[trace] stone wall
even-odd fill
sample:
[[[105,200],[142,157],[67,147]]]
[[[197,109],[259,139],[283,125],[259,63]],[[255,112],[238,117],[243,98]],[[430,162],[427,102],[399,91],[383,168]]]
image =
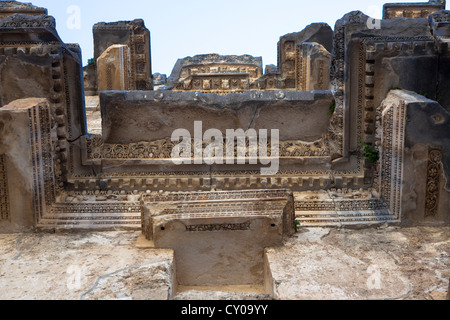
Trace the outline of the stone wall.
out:
[[[0,209],[0,232],[7,232],[26,231],[34,228],[40,219],[44,216],[51,205],[55,200],[55,188],[53,159],[54,149],[54,141],[52,137],[55,131],[51,126],[51,119],[50,106],[46,99],[29,98],[15,101],[0,108],[0,184],[1,188]]]
[[[256,88],[255,81],[262,76],[262,57],[253,57],[248,55],[240,56],[223,56],[216,54],[207,54],[205,55],[199,55],[178,60],[168,81],[175,91],[198,91],[224,94],[234,92],[241,92]]]
[[[359,139],[370,145],[374,144],[375,122],[375,110],[390,90],[394,88],[399,88],[419,92],[439,102],[447,108],[446,95],[442,92],[446,77],[439,76],[439,68],[446,68],[446,64],[441,52],[448,52],[447,44],[437,45],[438,41],[433,35],[427,19],[394,19],[381,21],[380,27],[375,29],[367,27],[371,18],[360,12],[353,12],[346,15],[336,23],[335,32],[335,42],[332,56],[331,79],[334,89],[337,104],[329,134],[334,137],[332,143],[334,156],[344,163],[346,158],[360,146]]]
[[[428,19],[383,19],[379,29],[369,28],[369,17],[359,12],[351,12],[336,23],[331,72],[332,91],[299,92],[296,87],[288,89],[254,90],[226,95],[165,91],[134,91],[104,92],[101,96],[103,135],[88,135],[86,129],[81,51],[78,45],[63,44],[55,29],[53,17],[15,14],[0,19],[0,173],[0,217],[3,230],[34,226],[53,228],[105,229],[113,228],[140,230],[144,196],[158,193],[163,199],[185,192],[203,191],[207,194],[220,190],[234,191],[283,189],[305,193],[298,197],[294,207],[302,212],[321,212],[341,222],[340,215],[365,217],[378,221],[403,221],[407,225],[423,223],[448,223],[448,174],[449,170],[448,121],[449,98],[448,93],[448,11],[438,11]],[[203,131],[214,128],[225,134],[227,129],[279,130],[279,171],[274,175],[261,173],[262,165],[251,162],[250,148],[240,155],[243,161],[226,164],[195,163],[195,155],[185,155],[189,163],[175,165],[171,152],[177,143],[170,138],[175,129],[185,129],[195,137],[194,124],[201,120]],[[145,48],[148,38],[142,22],[101,24],[94,28],[98,37],[104,33],[103,52],[115,44],[107,41],[123,36],[130,51],[131,74],[147,64],[149,51]],[[325,44],[294,41],[286,58],[299,68],[301,59],[306,60],[305,89],[317,89],[320,77],[325,78]],[[20,175],[30,187],[22,193],[17,179]],[[15,154],[10,148],[13,141],[22,147]],[[403,92],[391,91],[397,87],[419,93]],[[272,69],[271,76],[278,80],[281,74]],[[263,140],[268,146],[274,134]],[[366,153],[378,151],[376,159]],[[204,81],[207,75],[197,70]],[[334,199],[333,194],[346,195]]]
[[[381,105],[378,111],[381,131],[378,137],[381,154],[379,169],[375,183],[379,188],[381,197],[391,205],[391,209],[401,214],[402,225],[414,225],[420,223],[448,223],[450,219],[449,211],[450,205],[450,139],[448,135],[450,127],[450,114],[438,103],[412,92],[396,90],[391,92]]]

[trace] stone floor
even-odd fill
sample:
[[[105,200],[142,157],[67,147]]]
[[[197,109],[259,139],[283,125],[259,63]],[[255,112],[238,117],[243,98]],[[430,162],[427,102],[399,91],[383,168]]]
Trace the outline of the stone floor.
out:
[[[402,299],[406,300],[445,299],[449,285],[450,271],[450,227],[435,227],[403,228],[385,227],[359,230],[343,229],[303,229],[287,241],[284,247],[267,249],[266,257],[269,262],[274,285],[274,298],[285,300],[328,299]],[[216,288],[203,289],[185,288],[175,295],[173,284],[174,275],[173,252],[169,250],[140,249],[136,245],[140,233],[114,231],[116,232],[9,234],[0,236],[0,300],[18,299],[39,300],[114,299],[241,300],[273,299],[259,290],[236,290],[242,293]]]

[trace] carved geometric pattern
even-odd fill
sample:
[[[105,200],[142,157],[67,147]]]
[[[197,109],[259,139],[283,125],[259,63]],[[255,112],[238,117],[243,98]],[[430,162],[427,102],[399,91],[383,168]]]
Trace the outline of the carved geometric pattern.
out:
[[[439,190],[440,182],[441,168],[442,154],[440,149],[430,148],[427,169],[426,199],[425,202],[425,217],[436,216],[438,212],[439,198]]]
[[[91,160],[110,159],[170,159],[172,151],[179,142],[173,142],[169,139],[150,142],[146,142],[127,144],[106,144],[102,141],[101,136],[93,136],[87,138],[87,159]],[[326,139],[322,139],[310,144],[302,143],[295,141],[288,141],[280,142],[280,156],[288,158],[295,157],[325,157],[329,156],[329,149],[325,140]],[[269,139],[267,151],[269,156],[271,151]],[[235,154],[237,154],[237,146],[235,143]],[[223,141],[224,148],[226,147],[226,140]],[[246,156],[248,156],[249,149],[247,145],[247,152]],[[204,147],[208,146],[205,143]],[[192,157],[194,156],[192,150]],[[224,149],[224,154],[226,150]]]
[[[404,147],[406,116],[406,103],[403,101],[396,105],[388,105],[383,113],[382,120],[382,134],[381,138],[382,144],[381,159],[380,161],[378,181],[381,198],[387,203],[393,215],[398,219],[400,218],[401,208],[401,197],[402,191]]]
[[[8,183],[7,179],[6,158],[4,154],[0,155],[0,220],[5,220],[9,219],[9,200]]]

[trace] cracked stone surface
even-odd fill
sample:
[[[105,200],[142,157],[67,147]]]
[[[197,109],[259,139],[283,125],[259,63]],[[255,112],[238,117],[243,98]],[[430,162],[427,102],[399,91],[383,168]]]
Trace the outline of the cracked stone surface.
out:
[[[368,299],[441,300],[446,298],[450,275],[450,227],[424,227],[412,228],[383,227],[376,229],[304,229],[286,241],[283,247],[266,249],[275,286],[275,299],[297,300],[302,299]],[[136,245],[140,232],[117,232],[1,234],[0,240],[0,299],[7,300],[19,299],[40,300],[116,299],[155,300],[177,299],[182,300],[261,300],[271,298],[262,291],[254,292],[221,292],[220,288],[210,288],[206,291],[191,289],[173,295],[173,252],[169,250],[139,249]]]
[[[303,299],[369,300],[386,299],[414,300],[419,299],[445,299],[448,290],[450,274],[450,228],[440,228],[422,227],[405,229],[387,226],[376,229],[355,230],[345,229],[304,229],[286,243],[284,247],[267,249],[267,255],[275,285],[274,286],[275,298],[292,300]]]
[[[140,233],[132,232],[106,232],[108,233],[50,234],[22,234],[0,235],[0,299],[52,300],[105,299],[133,299],[140,300],[147,299],[162,300],[171,298],[173,267],[173,251],[166,250],[136,249],[135,242]]]

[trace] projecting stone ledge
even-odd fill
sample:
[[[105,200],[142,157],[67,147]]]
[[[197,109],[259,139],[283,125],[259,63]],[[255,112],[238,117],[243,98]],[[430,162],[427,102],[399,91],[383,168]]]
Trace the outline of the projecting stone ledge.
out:
[[[285,190],[266,191],[258,190],[256,191],[224,192],[201,192],[172,194],[170,197],[150,195],[143,197],[144,212],[143,217],[143,227],[147,240],[153,240],[155,248],[174,249],[177,265],[177,279],[182,286],[250,285],[263,285],[263,252],[266,247],[281,245],[285,237],[294,234],[294,207],[292,194]]]
[[[245,129],[252,128],[256,130],[265,129],[280,129],[280,141],[299,140],[311,143],[322,138],[327,131],[329,119],[328,115],[330,104],[332,100],[332,93],[328,91],[300,92],[284,91],[250,91],[240,94],[231,94],[224,96],[213,94],[203,94],[196,92],[179,92],[131,91],[125,92],[110,91],[101,93],[100,98],[101,102],[103,139],[107,143],[125,144],[129,143],[147,141],[147,142],[170,138],[174,130],[182,128],[194,134],[194,121],[201,121],[205,130],[216,128],[225,134],[227,129]]]
[[[23,14],[36,16],[41,15],[47,15],[48,13],[47,9],[34,6],[30,3],[23,3],[16,1],[0,1],[0,19],[14,14]]]

